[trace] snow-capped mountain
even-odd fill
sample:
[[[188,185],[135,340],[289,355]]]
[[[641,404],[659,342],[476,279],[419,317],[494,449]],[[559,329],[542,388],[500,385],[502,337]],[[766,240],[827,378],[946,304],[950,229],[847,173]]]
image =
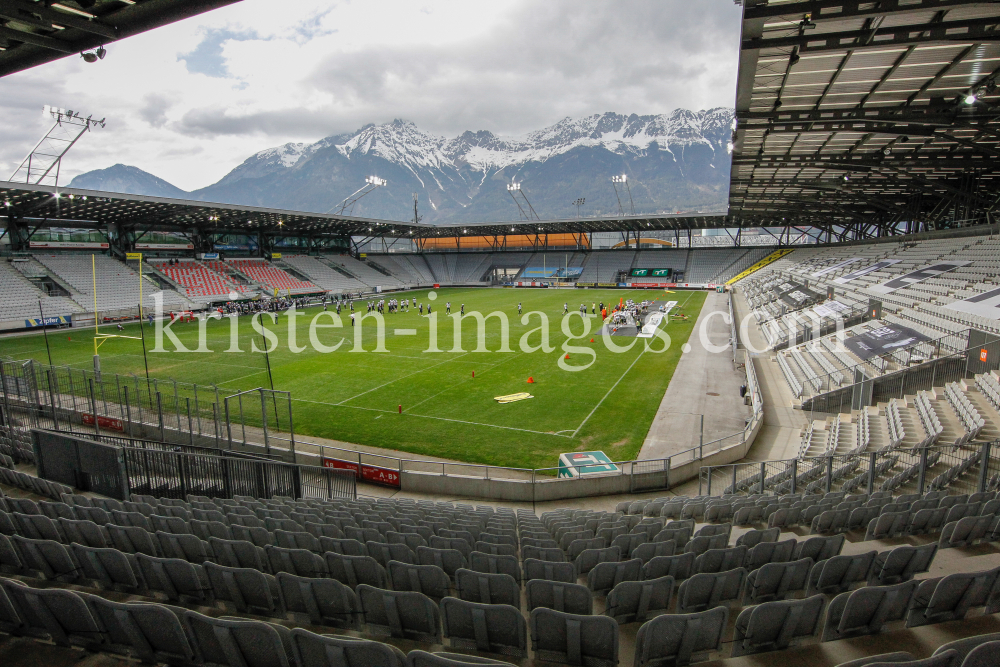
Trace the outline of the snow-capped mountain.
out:
[[[255,153],[218,182],[191,194],[197,199],[321,212],[340,210],[339,203],[362,185],[366,176],[375,175],[387,179],[388,185],[357,202],[353,215],[403,220],[412,219],[412,193],[417,193],[424,222],[519,219],[518,208],[507,191],[507,183],[518,182],[541,218],[574,217],[577,213],[572,200],[585,196],[584,215],[618,213],[620,199],[625,213],[654,213],[687,210],[719,211],[725,209],[730,161],[726,148],[731,133],[732,109],[719,108],[701,111],[677,110],[669,114],[640,116],[605,113],[577,119],[565,118],[552,126],[513,138],[482,130],[448,138],[424,132],[410,121],[398,120],[379,125],[369,124],[352,133],[327,137],[313,144],[291,143]],[[610,178],[626,173],[629,189],[615,193]]]

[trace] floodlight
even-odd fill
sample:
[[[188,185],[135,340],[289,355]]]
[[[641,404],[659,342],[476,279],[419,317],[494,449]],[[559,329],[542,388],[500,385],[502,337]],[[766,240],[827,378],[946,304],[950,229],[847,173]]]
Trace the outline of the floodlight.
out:
[[[968,94],[964,99],[965,104],[970,105],[974,105],[978,98],[974,92]]]
[[[507,185],[507,190],[510,191],[515,191],[520,190],[520,183],[512,183]]]
[[[98,61],[98,57],[95,53],[89,52],[81,53],[81,57],[88,63],[93,63]]]

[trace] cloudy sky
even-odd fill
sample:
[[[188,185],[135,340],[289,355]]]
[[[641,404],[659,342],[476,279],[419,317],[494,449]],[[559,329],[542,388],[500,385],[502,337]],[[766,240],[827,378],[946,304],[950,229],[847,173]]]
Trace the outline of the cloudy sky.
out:
[[[138,166],[187,190],[214,183],[253,152],[288,142],[307,142],[398,118],[410,119],[423,129],[446,137],[481,128],[500,134],[520,134],[553,124],[560,119],[610,111],[645,114],[733,105],[741,9],[730,0],[417,0],[283,0],[245,0],[237,4],[110,45],[106,60],[87,65],[77,56],[0,79],[0,180],[5,180],[50,125],[41,108],[47,104],[107,117],[107,127],[83,138],[64,163],[62,183],[79,173],[120,163]]]

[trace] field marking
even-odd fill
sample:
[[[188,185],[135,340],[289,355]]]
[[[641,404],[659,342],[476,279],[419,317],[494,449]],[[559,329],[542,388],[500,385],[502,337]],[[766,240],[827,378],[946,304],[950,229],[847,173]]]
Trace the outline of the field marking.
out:
[[[419,369],[409,374],[399,377],[393,379],[380,385],[361,393],[344,400],[336,405],[341,405],[367,394],[382,388],[398,381],[426,371],[443,364],[448,363],[453,360],[448,359],[428,367]],[[460,356],[465,356],[470,353],[466,353]]]
[[[458,384],[451,386],[415,404],[411,407],[403,411],[406,412],[440,395],[455,388],[460,385],[471,381],[472,378],[468,378],[467,380],[459,382]],[[495,364],[487,367],[487,371],[515,358],[524,354],[523,352]]]
[[[572,434],[570,437],[575,438],[577,434],[606,399],[638,361],[646,352],[646,348],[644,348],[625,371],[591,411]]]
[[[441,417],[411,413],[404,413],[407,416],[430,419],[457,423],[524,432],[557,437],[568,438],[572,436],[559,435],[565,431],[555,432],[545,432],[528,429],[485,423]],[[397,414],[396,411],[370,407],[343,405],[339,403],[332,403],[307,399],[291,399],[295,402],[306,402],[316,404],[353,409],[377,412],[387,414]]]

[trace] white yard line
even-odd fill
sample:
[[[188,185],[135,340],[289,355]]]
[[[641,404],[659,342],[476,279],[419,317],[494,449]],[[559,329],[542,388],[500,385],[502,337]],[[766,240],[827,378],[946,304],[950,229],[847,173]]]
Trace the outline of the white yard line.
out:
[[[645,346],[643,350],[609,390],[606,393],[572,434],[570,437],[575,438],[577,434],[606,399],[624,378],[625,376],[645,353]]]
[[[470,378],[455,385],[453,385],[413,405],[405,410],[407,413],[414,408],[446,392],[456,388],[458,386],[472,380]],[[491,366],[486,367],[488,370],[496,367],[508,361],[524,354],[523,352],[522,352]]]
[[[431,366],[419,369],[409,374],[395,378],[378,386],[358,394],[342,401],[335,405],[341,405],[367,394],[382,388],[398,381],[426,371],[446,363],[453,361],[453,359],[447,359]],[[466,353],[454,359],[457,359],[470,353]]]
[[[538,434],[566,438],[571,437],[557,433],[540,431],[485,423],[440,417],[409,413],[405,413],[406,416],[430,419],[493,428]],[[323,405],[391,414],[396,414],[396,411],[358,406],[343,405],[339,403],[331,403],[306,399],[293,399],[294,402],[305,402]]]

